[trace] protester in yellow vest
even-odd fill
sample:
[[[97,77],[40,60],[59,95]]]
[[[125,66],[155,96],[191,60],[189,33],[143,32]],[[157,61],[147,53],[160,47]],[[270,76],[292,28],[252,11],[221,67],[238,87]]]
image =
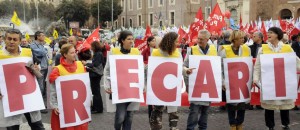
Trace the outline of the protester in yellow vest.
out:
[[[198,38],[197,45],[191,47],[191,51],[187,53],[186,57],[184,61],[184,69],[188,75],[192,73],[193,68],[188,69],[189,65],[189,55],[209,56],[217,56],[217,50],[215,46],[213,44],[211,45],[208,44],[209,39],[211,35],[209,31],[205,30],[200,30],[198,34]],[[190,104],[189,110],[190,108],[190,110],[187,123],[187,130],[194,130],[198,123],[200,130],[207,129],[208,110],[209,108],[210,102],[191,101]],[[206,68],[202,68],[200,69],[204,69]],[[200,114],[200,118],[199,115],[199,113]]]
[[[244,32],[243,32],[239,30],[234,30],[231,34],[231,35],[229,39],[231,43],[231,45],[223,45],[221,50],[220,55],[222,58],[226,58],[245,57],[249,57],[251,56],[250,49],[246,44],[243,44],[244,40],[244,36],[245,36]],[[250,103],[227,103],[226,105],[228,109],[228,117],[231,130],[240,130],[244,129],[242,127],[243,121],[244,123],[245,110],[249,104]],[[225,90],[225,87],[223,87],[223,90]],[[221,93],[224,94],[226,93]]]
[[[258,84],[258,82],[262,82],[261,79],[261,68],[260,55],[263,54],[281,53],[285,53],[294,52],[290,45],[285,44],[281,41],[280,41],[283,37],[283,33],[281,29],[276,27],[271,27],[268,31],[268,40],[267,44],[263,44],[261,49],[259,49],[256,61],[254,66],[253,81],[254,83]],[[281,121],[284,130],[289,130],[289,126],[288,126],[290,122],[289,115],[289,110],[293,108],[294,108],[295,105],[293,100],[271,100],[265,101],[267,100],[261,100],[261,105],[265,110],[265,121],[266,125],[270,130],[274,130],[275,123],[274,120],[274,110],[280,110]],[[299,72],[300,68],[300,61],[298,57],[297,59],[297,69]]]
[[[178,38],[178,34],[174,32],[170,32],[166,34],[165,34],[160,43],[158,46],[158,49],[153,49],[151,56],[164,57],[175,58],[182,58],[181,54],[177,48],[178,44],[179,46]],[[150,125],[151,129],[156,130],[162,129],[162,115],[164,107],[165,106],[155,106],[154,104],[154,107],[150,117]],[[179,117],[177,111],[177,106],[167,106],[168,108],[167,107],[169,118],[169,125],[171,130],[178,130],[177,125],[177,124]]]
[[[81,124],[81,125],[64,128],[60,128],[60,125],[59,114],[57,97],[56,93],[55,80],[60,76],[70,75],[75,74],[84,73],[86,72],[85,68],[81,62],[76,60],[75,55],[76,57],[75,48],[73,44],[64,44],[61,49],[60,52],[61,53],[60,64],[54,68],[49,76],[49,81],[51,85],[50,92],[50,104],[52,108],[55,108],[52,110],[51,121],[51,126],[52,130],[72,130],[77,129],[84,130],[88,130],[88,123]]]
[[[5,59],[17,57],[32,57],[31,49],[23,48],[23,50],[20,46],[22,35],[20,31],[16,29],[10,29],[12,30],[7,30],[5,36],[5,45],[0,52],[0,59]],[[22,114],[8,117],[4,117],[4,113],[2,99],[1,101],[2,96],[0,92],[0,129],[4,127],[8,129],[13,129],[11,130],[19,129],[19,125],[22,123]],[[24,113],[29,125],[32,129],[44,130],[45,129],[41,120],[41,115],[40,111],[35,111],[28,113]],[[32,70],[35,72],[39,72],[39,68],[37,64],[33,65],[31,62],[31,72]],[[34,99],[31,100],[34,101]]]
[[[133,112],[139,105],[139,103],[135,102],[128,102],[124,103],[120,103],[116,104],[115,122],[114,125],[115,130],[122,130],[120,129],[127,130],[131,130],[131,126],[133,118]],[[118,39],[119,44],[121,44],[120,48],[111,48],[111,52],[107,55],[139,55],[141,54],[137,48],[131,48],[133,44],[134,40],[132,32],[128,31],[122,31],[119,36]],[[106,62],[105,68],[104,71],[104,87],[107,93],[111,94],[112,93],[111,89],[110,76],[110,64],[109,62]],[[107,61],[110,61],[109,60],[109,56],[107,58]]]

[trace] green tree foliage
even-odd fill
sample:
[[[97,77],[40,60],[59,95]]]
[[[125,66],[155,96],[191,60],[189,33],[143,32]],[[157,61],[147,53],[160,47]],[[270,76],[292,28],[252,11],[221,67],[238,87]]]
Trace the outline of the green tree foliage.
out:
[[[80,26],[83,26],[86,20],[88,20],[88,19],[90,15],[90,11],[89,7],[85,1],[83,0],[63,0],[62,3],[59,4],[56,10],[56,14],[60,17],[63,17],[65,22],[66,26],[68,26],[68,22],[74,21],[78,21],[80,24]]]
[[[111,21],[111,14],[112,8],[111,10],[112,1],[110,0],[106,1],[108,0],[100,0],[99,7],[99,21],[103,26],[103,23],[107,21]],[[113,17],[114,19],[112,20],[115,20],[119,17],[117,16],[120,15],[122,11],[122,7],[118,4],[119,2],[119,0],[114,0],[113,7]],[[91,5],[91,12],[92,16],[96,19],[98,18],[98,3],[96,2]]]
[[[24,10],[25,8],[25,13],[26,23],[34,18],[36,18],[36,10],[35,3],[33,2],[29,3],[18,0],[6,0],[1,2],[0,3],[0,15],[3,19],[3,17],[8,17],[12,16],[14,10],[15,11],[16,11],[18,15],[19,18],[23,21],[24,21]],[[39,18],[46,18],[50,20],[56,20],[57,18],[55,15],[55,8],[53,4],[51,3],[49,3],[39,2]]]

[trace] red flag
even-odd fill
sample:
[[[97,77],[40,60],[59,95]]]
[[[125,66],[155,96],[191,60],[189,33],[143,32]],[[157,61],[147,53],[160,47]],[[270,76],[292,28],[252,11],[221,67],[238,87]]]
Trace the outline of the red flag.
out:
[[[90,48],[91,43],[95,41],[96,41],[100,42],[99,29],[101,27],[97,27],[88,38],[84,41],[83,41],[82,45],[81,43],[77,43],[76,48],[78,51],[82,51]]]
[[[241,13],[240,15],[240,30],[243,30],[242,19]]]
[[[187,40],[186,37],[186,33],[182,28],[181,26],[178,31],[179,39],[179,43],[181,43],[182,38],[186,38],[184,39]]]
[[[262,20],[262,24],[261,27],[262,25],[261,30],[262,34],[263,32],[264,39],[262,40],[266,41],[268,39],[267,34],[267,32],[263,21]]]
[[[145,35],[143,40],[145,41],[149,38],[148,37],[152,36],[151,29],[149,25],[146,27],[146,30]]]
[[[193,46],[197,41],[198,32],[202,29],[204,28],[204,22],[202,13],[202,9],[200,7],[199,9],[195,17],[195,18],[194,22],[190,25],[189,31],[187,35],[188,38],[187,41],[189,44],[189,46]]]
[[[287,26],[287,22],[282,20],[279,16],[278,18],[282,31],[285,32],[286,32]]]
[[[226,26],[226,24],[224,20],[224,17],[222,13],[218,4],[219,3],[217,3],[214,8],[212,12],[206,22],[206,29],[212,33],[219,33],[222,29],[222,28]]]
[[[293,22],[287,22],[286,20],[286,33],[289,37],[290,39],[291,37],[291,36],[299,33],[299,30],[294,26]]]
[[[135,39],[135,45],[134,43],[135,46],[134,47],[139,49],[140,52],[144,52],[142,51],[147,48],[147,40]]]
[[[196,25],[200,26],[200,29],[203,29],[204,25],[204,23],[202,11],[201,6],[198,11],[194,20],[194,22],[200,23]]]

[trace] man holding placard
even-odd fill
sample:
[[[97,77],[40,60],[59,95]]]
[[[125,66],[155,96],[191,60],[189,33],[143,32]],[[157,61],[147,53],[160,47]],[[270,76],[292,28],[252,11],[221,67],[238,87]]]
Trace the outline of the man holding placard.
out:
[[[265,121],[266,125],[270,130],[274,130],[275,123],[274,118],[274,110],[280,110],[281,121],[284,130],[289,130],[289,126],[290,121],[289,116],[289,110],[295,107],[294,101],[297,97],[297,76],[296,72],[300,70],[300,60],[296,56],[291,47],[292,46],[287,45],[280,41],[283,37],[283,33],[281,29],[277,27],[273,27],[268,30],[268,44],[262,45],[262,49],[259,49],[257,59],[254,68],[253,82],[259,86],[261,86],[262,95],[261,101],[261,105],[265,110]]]
[[[22,48],[19,46],[21,41],[22,35],[20,31],[16,29],[11,29],[6,32],[5,37],[5,45],[0,52],[0,73],[1,77],[0,82],[1,89],[0,96],[0,128],[5,127],[8,129],[19,129],[19,126],[22,122],[22,114],[24,114],[26,118],[31,129],[40,130],[44,129],[41,119],[41,115],[39,110],[45,109],[42,96],[37,82],[35,77],[28,71],[31,71],[36,75],[40,75],[38,65],[32,63],[32,54],[30,49],[26,48]],[[26,66],[29,70],[26,69]]]
[[[207,129],[208,109],[209,109],[210,101],[217,101],[213,99],[219,99],[218,101],[221,101],[221,82],[222,84],[221,75],[221,61],[220,57],[217,57],[217,50],[215,46],[207,43],[209,39],[211,34],[206,30],[201,30],[198,34],[198,43],[196,46],[192,46],[190,51],[187,54],[187,56],[184,62],[184,70],[186,70],[186,74],[190,75],[189,78],[190,80],[189,91],[190,110],[187,123],[187,130],[194,130],[198,123],[200,130]],[[197,70],[193,72],[192,69],[187,70],[189,67]],[[219,73],[218,77],[214,72]],[[209,96],[205,96],[206,93]],[[200,118],[198,118],[200,113]]]

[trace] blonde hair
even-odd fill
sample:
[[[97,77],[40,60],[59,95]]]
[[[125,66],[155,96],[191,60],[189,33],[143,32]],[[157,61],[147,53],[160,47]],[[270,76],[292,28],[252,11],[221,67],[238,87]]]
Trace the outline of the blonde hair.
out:
[[[65,44],[63,45],[62,46],[60,50],[61,56],[63,56],[65,59],[64,54],[67,54],[70,49],[75,47],[74,46],[73,44]]]
[[[231,36],[230,34],[229,41],[232,43],[234,43],[234,40],[236,40],[240,38],[244,38],[245,34],[243,31],[238,30],[234,30],[233,32],[232,30]]]

